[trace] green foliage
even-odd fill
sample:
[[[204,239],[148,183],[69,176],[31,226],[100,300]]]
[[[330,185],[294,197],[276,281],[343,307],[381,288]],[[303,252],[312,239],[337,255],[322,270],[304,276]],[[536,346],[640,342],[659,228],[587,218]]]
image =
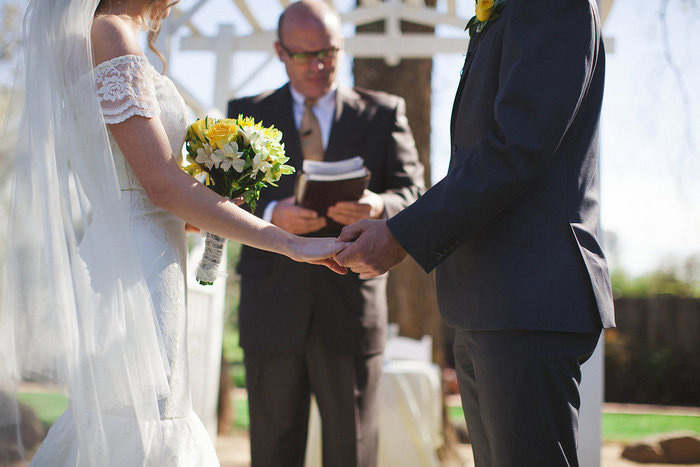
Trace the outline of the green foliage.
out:
[[[246,388],[246,374],[244,365],[241,363],[236,363],[231,366],[231,375],[232,381],[234,386],[238,388]]]
[[[225,320],[225,324],[232,326],[233,328],[237,328],[238,305],[240,298],[240,277],[236,271],[237,266],[240,258],[242,244],[229,240],[227,243],[227,274],[226,297],[225,310],[228,310]]]
[[[233,424],[235,428],[248,429],[249,427],[249,416],[248,405],[247,400],[242,400],[238,399],[234,401],[234,411],[235,413],[233,419],[234,419]]]
[[[238,307],[240,299],[240,277],[236,271],[237,264],[240,258],[241,244],[236,242],[228,241],[227,246],[228,261],[227,264],[227,277],[226,310],[228,310],[225,320],[223,334],[223,359],[230,364],[230,373],[234,387],[245,388],[245,370],[243,364],[243,350],[239,344],[238,319]],[[237,412],[235,416],[237,426],[239,422],[239,415]],[[236,408],[236,412],[240,411]]]
[[[11,61],[14,57],[21,40],[22,32],[22,7],[16,2],[11,2],[7,1],[0,8],[0,61]]]
[[[612,402],[687,405],[695,405],[700,398],[700,362],[696,357],[667,348],[646,348],[634,342],[628,337],[613,329],[605,332],[605,401]]]
[[[241,363],[243,360],[243,350],[239,345],[238,334],[238,330],[228,324],[225,324],[222,342],[223,350],[223,356],[224,360],[232,364],[237,363]]]
[[[700,255],[694,255],[681,262],[670,262],[653,272],[637,277],[632,277],[623,270],[619,269],[613,271],[611,277],[613,290],[615,297],[647,297],[665,294],[683,297],[700,297]]]

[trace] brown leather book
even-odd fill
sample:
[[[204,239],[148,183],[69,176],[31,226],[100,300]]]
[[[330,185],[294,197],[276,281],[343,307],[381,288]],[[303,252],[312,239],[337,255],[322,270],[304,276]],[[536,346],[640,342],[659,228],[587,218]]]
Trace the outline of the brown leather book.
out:
[[[301,172],[297,174],[295,193],[296,205],[315,210],[320,216],[325,216],[329,207],[340,201],[357,201],[368,186],[371,174],[367,168],[361,167],[347,172],[332,174],[320,174]],[[338,235],[343,226],[327,218],[328,223],[327,227],[313,235]]]
[[[339,201],[354,201],[360,199],[364,191],[368,186],[370,178],[370,174],[368,170],[364,168],[364,175],[357,177],[351,178],[331,180],[314,178],[314,175],[303,173],[298,174],[296,182],[295,194],[296,204],[317,211],[320,215],[325,216],[328,208]]]

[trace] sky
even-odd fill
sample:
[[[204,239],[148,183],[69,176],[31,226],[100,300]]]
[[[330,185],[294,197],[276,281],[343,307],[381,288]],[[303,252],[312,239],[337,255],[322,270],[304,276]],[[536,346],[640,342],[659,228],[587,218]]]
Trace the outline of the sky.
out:
[[[608,54],[606,86],[601,128],[602,226],[617,235],[617,247],[612,248],[613,260],[632,273],[647,271],[667,261],[700,254],[700,86],[700,3],[687,0],[668,0],[665,22],[660,20],[663,2],[659,0],[616,0],[605,25],[605,34],[609,38],[612,52]]]
[[[700,3],[696,0],[615,0],[604,27],[607,55],[606,87],[601,125],[601,227],[606,232],[605,247],[613,268],[621,268],[633,275],[644,274],[674,261],[679,262],[692,255],[700,255],[700,87],[695,83],[700,83]],[[463,59],[462,54],[441,54],[434,57],[431,160],[433,182],[445,176],[449,159],[449,117]],[[207,52],[177,51],[179,36],[174,36],[175,53],[170,60],[168,73],[208,108],[214,105],[214,54]],[[252,94],[280,86],[286,81],[283,66],[271,56],[239,53],[234,58],[231,84],[238,96]],[[244,34],[250,30],[231,0],[209,0],[192,20],[207,34],[213,34],[220,23],[232,23],[237,33]],[[248,0],[252,13],[265,29],[274,29],[281,7],[278,0]],[[340,80],[352,85],[350,58],[341,65]],[[474,13],[469,10],[472,0],[458,0],[458,14],[466,19]],[[437,34],[458,37],[467,35],[460,29],[442,27]],[[336,0],[341,11],[351,8],[355,1]],[[202,0],[181,0],[180,5],[185,9]],[[438,0],[438,9],[445,9],[444,0]],[[346,36],[354,34],[352,28],[345,27]],[[258,70],[252,77],[249,70]]]

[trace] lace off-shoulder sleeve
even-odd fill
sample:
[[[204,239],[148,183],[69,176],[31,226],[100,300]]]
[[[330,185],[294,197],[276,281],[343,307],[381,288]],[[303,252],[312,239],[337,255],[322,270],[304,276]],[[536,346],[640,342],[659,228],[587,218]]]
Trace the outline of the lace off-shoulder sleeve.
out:
[[[99,100],[101,105],[106,124],[117,124],[135,115],[150,118],[158,116],[160,111],[156,97],[153,73],[156,73],[145,57],[137,55],[125,55],[100,63],[95,69],[95,78]]]

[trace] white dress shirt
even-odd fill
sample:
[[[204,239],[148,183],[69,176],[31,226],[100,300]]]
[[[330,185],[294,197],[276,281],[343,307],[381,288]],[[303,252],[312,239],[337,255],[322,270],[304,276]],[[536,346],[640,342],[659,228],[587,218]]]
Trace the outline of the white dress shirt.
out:
[[[317,99],[317,101],[311,109],[319,123],[324,151],[327,147],[333,122],[336,105],[336,86],[331,91]],[[297,130],[300,128],[305,108],[305,97],[290,85],[290,89],[292,97],[292,105],[295,124]],[[273,211],[278,201],[272,201],[267,205],[262,217],[266,222],[271,222]]]

